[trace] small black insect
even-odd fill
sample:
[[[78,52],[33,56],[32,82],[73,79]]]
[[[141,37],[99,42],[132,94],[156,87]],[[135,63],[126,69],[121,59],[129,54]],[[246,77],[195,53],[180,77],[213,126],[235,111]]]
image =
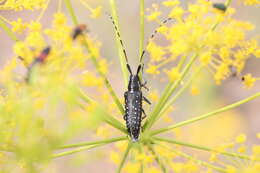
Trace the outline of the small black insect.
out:
[[[222,3],[213,3],[213,6],[214,8],[219,10],[225,12],[227,9],[226,5]]]
[[[30,83],[31,75],[32,71],[35,66],[35,65],[44,63],[46,60],[46,59],[48,56],[51,50],[51,48],[52,47],[48,46],[47,47],[43,49],[39,55],[40,56],[37,56],[34,60],[28,67],[27,75],[25,79],[27,83]]]
[[[73,30],[72,37],[74,41],[79,35],[83,35],[81,34],[85,31],[87,31],[87,26],[84,24],[80,24]]]
[[[131,138],[132,142],[137,142],[139,139],[141,128],[141,124],[142,120],[146,117],[146,114],[142,106],[142,102],[144,101],[148,103],[149,104],[151,104],[149,100],[145,97],[143,96],[142,92],[142,88],[148,89],[146,86],[146,82],[142,83],[139,77],[139,73],[142,71],[144,65],[143,64],[139,64],[136,74],[133,73],[129,64],[126,52],[124,48],[123,42],[119,33],[116,25],[112,17],[112,16],[109,15],[112,22],[114,26],[121,45],[122,46],[127,68],[130,74],[129,79],[128,86],[128,90],[124,93],[125,105],[125,111],[124,120],[126,121],[126,125],[128,133]],[[145,50],[143,50],[140,58],[140,62],[142,62],[142,59],[145,53]],[[157,30],[156,29],[152,35],[151,34],[150,40],[154,37],[157,32]],[[164,19],[163,24],[172,19],[173,18],[169,18],[165,20]]]

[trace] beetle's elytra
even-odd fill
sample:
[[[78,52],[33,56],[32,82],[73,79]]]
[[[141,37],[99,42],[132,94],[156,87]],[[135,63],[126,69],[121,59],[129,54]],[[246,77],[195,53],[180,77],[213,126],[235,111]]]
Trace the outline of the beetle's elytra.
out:
[[[124,93],[125,103],[125,112],[124,119],[126,122],[127,129],[130,136],[133,142],[137,142],[139,138],[141,127],[141,122],[145,117],[145,113],[142,107],[142,101],[144,100],[148,102],[150,105],[150,102],[144,97],[143,97],[141,89],[144,85],[142,84],[141,83],[138,75],[141,69],[141,65],[138,66],[136,74],[133,74],[129,65],[127,63],[127,67],[130,73],[129,81],[128,86],[128,90]],[[144,113],[144,116],[142,116],[142,113]]]

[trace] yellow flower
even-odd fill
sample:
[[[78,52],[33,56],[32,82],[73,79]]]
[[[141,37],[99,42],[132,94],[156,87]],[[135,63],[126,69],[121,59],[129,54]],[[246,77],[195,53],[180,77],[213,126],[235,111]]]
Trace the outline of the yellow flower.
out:
[[[255,5],[260,4],[260,1],[258,0],[243,0],[244,4],[247,5]]]
[[[151,91],[149,94],[149,100],[150,98],[152,102],[157,102],[159,98],[159,96],[158,92],[154,90],[155,91]]]
[[[179,0],[170,0],[162,2],[163,5],[167,7],[170,7],[175,6],[180,4]]]
[[[226,169],[226,172],[229,173],[236,173],[237,172],[236,168],[230,165],[228,165]]]
[[[111,133],[108,127],[109,126],[102,126],[98,127],[98,128],[96,132],[96,135],[99,137],[105,138],[109,138],[111,135]]]
[[[157,19],[161,14],[161,12],[159,11],[155,11],[153,12],[148,16],[147,17],[148,22],[149,21],[153,21]]]
[[[246,135],[244,134],[240,134],[240,135],[236,137],[236,142],[239,143],[244,143],[246,140]]]
[[[256,79],[254,77],[253,78],[251,74],[246,74],[248,75],[245,75],[242,77],[243,83],[245,86],[245,87],[249,89],[249,88],[253,87],[255,82],[256,82]]]
[[[148,52],[150,53],[151,59],[152,61],[157,62],[163,59],[163,55],[164,56],[166,52],[165,53],[164,47],[159,46],[155,44],[155,43],[151,41],[148,45],[147,48]]]
[[[160,74],[160,71],[159,71],[157,66],[156,65],[152,65],[150,63],[146,69],[146,72],[150,74],[156,74],[154,75],[159,74]]]
[[[45,7],[47,2],[46,1],[48,0],[24,0],[20,1],[10,0],[5,0],[7,1],[2,1],[5,3],[1,3],[0,8],[2,10],[14,10],[18,11],[26,9],[27,10],[32,10],[36,9],[43,8]]]
[[[260,138],[260,133],[256,133],[258,134],[256,135],[259,140]]]
[[[139,171],[140,165],[139,163],[127,163],[125,166],[124,170],[123,168],[124,172],[129,173],[137,173]]]
[[[166,72],[170,81],[174,81],[178,79],[179,79],[180,76],[179,69],[175,67],[171,69],[172,70],[166,71]]]
[[[200,57],[200,61],[202,65],[208,65],[211,60],[211,58],[212,56],[210,51],[206,52],[204,52]]]
[[[32,21],[29,25],[28,23],[28,27],[31,32],[37,32],[41,31],[42,26],[41,23],[34,21]]]
[[[90,17],[93,18],[97,18],[101,16],[102,12],[102,6],[100,6],[96,8],[92,10],[91,9],[91,13]]]
[[[147,172],[152,173],[161,173],[160,169],[157,168],[153,166],[149,167],[147,170]]]
[[[12,31],[14,32],[18,32],[20,34],[24,32],[27,28],[28,24],[27,23],[23,23],[22,19],[20,18],[18,18],[17,21],[15,21],[11,22],[12,27]]]
[[[60,27],[64,25],[65,23],[66,25],[67,20],[64,14],[59,12],[54,14],[54,19],[53,23],[54,27]]]
[[[120,154],[117,152],[112,151],[111,153],[110,151],[110,159],[114,164],[118,165],[120,162],[120,158],[121,160]]]
[[[244,146],[240,146],[238,149],[238,152],[243,153],[247,152],[246,151],[246,146],[242,145]]]
[[[217,159],[217,154],[215,153],[211,153],[209,160],[210,162],[214,162],[217,161],[218,157]]]
[[[192,96],[193,95],[194,96],[199,94],[200,92],[199,88],[197,86],[193,85],[192,86],[190,91]]]
[[[174,18],[178,20],[181,20],[184,13],[184,12],[183,8],[179,7],[174,7],[176,8],[173,8],[169,14],[170,19],[171,18]]]

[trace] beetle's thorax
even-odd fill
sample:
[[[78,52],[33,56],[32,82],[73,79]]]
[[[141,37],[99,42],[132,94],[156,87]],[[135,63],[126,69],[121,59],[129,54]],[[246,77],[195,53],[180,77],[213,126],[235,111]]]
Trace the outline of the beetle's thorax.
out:
[[[141,85],[140,86],[140,81],[138,75],[130,75],[128,87],[128,91],[140,91]]]

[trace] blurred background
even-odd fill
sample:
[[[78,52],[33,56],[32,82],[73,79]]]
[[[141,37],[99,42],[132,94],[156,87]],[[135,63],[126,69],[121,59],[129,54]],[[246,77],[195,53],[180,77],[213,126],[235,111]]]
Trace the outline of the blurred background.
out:
[[[222,115],[198,122],[182,129],[181,138],[188,142],[209,146],[213,146],[217,143],[224,143],[234,139],[239,133],[244,133],[248,135],[248,145],[259,143],[256,137],[256,133],[260,132],[260,112],[259,110],[260,100],[256,99]],[[260,82],[256,82],[256,85],[250,90],[243,88],[240,78],[236,77],[225,80],[222,85],[216,86],[214,81],[208,75],[208,81],[203,80],[198,84],[200,91],[198,96],[193,96],[188,92],[180,98],[174,106],[175,110],[170,116],[177,122],[195,116],[234,102],[244,98],[260,90]],[[104,12],[110,13],[109,0],[91,0],[85,1],[93,8],[102,5],[103,15],[99,18],[95,19],[91,19],[89,10],[83,7],[78,0],[73,0],[73,4],[80,22],[88,25],[90,35],[98,40],[102,43],[101,50],[101,55],[108,60],[110,67],[110,73],[108,77],[116,91],[118,95],[123,95],[124,87],[118,57],[113,26],[109,18]],[[128,1],[116,0],[117,6],[121,36],[124,42],[126,50],[132,66],[136,67],[138,63],[139,47],[139,0],[134,0]],[[55,171],[66,173],[74,172],[81,173],[103,172],[105,168],[106,173],[112,173],[115,169],[108,159],[101,161],[98,158],[103,155],[103,151],[110,151],[110,147],[103,147],[102,152],[99,148],[93,150],[62,158],[57,159],[52,166],[47,172]],[[234,0],[231,5],[236,11],[235,18],[250,22],[255,25],[256,29],[248,33],[248,37],[259,35],[260,31],[260,9],[256,7],[243,6],[240,0]],[[6,35],[4,31],[0,30],[0,67],[3,67],[8,58],[14,56],[13,51],[13,41]],[[11,21],[15,20],[19,17],[28,22],[35,19],[38,15],[40,11],[24,11],[20,12],[8,11],[0,11],[0,15],[4,16]],[[48,8],[41,21],[43,27],[47,27],[51,25],[53,14],[57,9],[58,0],[51,0]],[[254,58],[250,58],[242,74],[251,73],[256,77],[260,77],[260,71],[259,69],[260,63],[259,59]],[[145,78],[148,82],[148,88],[160,91],[164,86],[164,82],[159,82],[155,77],[145,74]],[[158,24],[149,22],[145,19],[145,43]],[[150,8],[153,3],[161,3],[161,0],[145,0],[145,7]],[[185,8],[190,0],[182,0],[182,4]],[[163,21],[166,17],[167,11],[160,16]],[[67,13],[67,10],[63,3],[62,11]],[[149,55],[147,54],[145,58],[147,62]],[[157,40],[160,40],[160,35],[157,35]],[[216,0],[212,2],[225,2]],[[147,112],[152,108],[147,107]],[[69,17],[69,23],[72,23]]]

